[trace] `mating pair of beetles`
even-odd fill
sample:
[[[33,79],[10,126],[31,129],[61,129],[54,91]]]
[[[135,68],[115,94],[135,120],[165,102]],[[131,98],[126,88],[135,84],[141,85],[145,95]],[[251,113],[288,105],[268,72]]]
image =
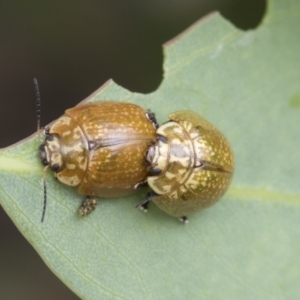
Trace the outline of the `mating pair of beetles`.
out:
[[[79,210],[79,215],[86,216],[94,210],[97,204],[97,197],[116,197],[125,196],[133,193],[139,188],[148,185],[151,190],[137,206],[146,212],[149,201],[154,202],[158,207],[171,216],[178,217],[183,223],[187,223],[187,216],[193,212],[209,206],[216,202],[226,191],[231,181],[234,167],[233,153],[229,144],[223,134],[210,123],[192,111],[178,111],[169,115],[169,121],[159,127],[153,113],[131,103],[109,102],[103,102],[82,105],[66,110],[65,114],[50,126],[45,128],[45,139],[39,150],[41,160],[44,165],[50,167],[58,180],[67,185],[77,187],[78,193],[86,196]],[[40,96],[36,85],[38,98]],[[42,219],[44,218],[45,206]]]

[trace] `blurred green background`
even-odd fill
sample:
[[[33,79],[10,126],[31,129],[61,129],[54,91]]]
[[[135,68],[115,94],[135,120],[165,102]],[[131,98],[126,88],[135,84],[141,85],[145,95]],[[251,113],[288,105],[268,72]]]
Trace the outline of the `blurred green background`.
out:
[[[101,0],[80,1],[76,0],[54,0],[50,1],[36,0],[1,0],[0,6],[0,148],[8,146],[34,133],[36,129],[36,119],[34,91],[32,81],[33,77],[38,77],[42,98],[42,124],[45,125],[62,115],[65,109],[74,106],[111,78],[120,85],[132,91],[143,93],[150,93],[157,89],[162,79],[162,44],[179,34],[198,19],[214,10],[220,11],[222,15],[243,30],[253,29],[260,23],[266,8],[265,0],[129,0],[125,1]],[[21,235],[0,206],[0,299],[32,299],[79,299],[59,281],[45,265],[33,249]]]

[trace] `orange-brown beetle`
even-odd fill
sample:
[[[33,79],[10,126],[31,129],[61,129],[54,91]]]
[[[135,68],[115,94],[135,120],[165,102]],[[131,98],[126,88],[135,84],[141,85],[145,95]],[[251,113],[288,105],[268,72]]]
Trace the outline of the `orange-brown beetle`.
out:
[[[224,135],[209,122],[192,111],[179,111],[169,115],[170,121],[164,124],[157,129],[157,137],[156,141],[149,149],[147,155],[147,160],[151,165],[150,176],[146,179],[152,191],[148,193],[146,199],[136,206],[146,210],[148,202],[152,200],[158,207],[170,215],[177,217],[183,222],[187,222],[187,215],[195,211],[209,206],[215,203],[226,191],[231,181],[234,168],[234,162],[233,153],[229,144]]]
[[[89,196],[83,202],[78,213],[83,216],[90,214],[95,208],[97,201],[94,197],[115,197],[128,195],[134,192],[137,186],[146,180],[148,174],[145,159],[145,154],[150,144],[155,140],[157,124],[153,113],[133,104],[116,102],[97,102],[99,103],[86,104],[66,110],[65,114],[52,124],[50,128],[45,129],[45,140],[39,150],[42,163],[46,166],[50,166],[58,180],[67,185],[77,187],[78,193]]]

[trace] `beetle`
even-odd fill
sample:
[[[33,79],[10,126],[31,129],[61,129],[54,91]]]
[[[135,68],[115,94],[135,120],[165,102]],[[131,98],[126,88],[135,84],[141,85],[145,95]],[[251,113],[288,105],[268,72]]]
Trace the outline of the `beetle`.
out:
[[[79,193],[87,196],[83,201],[79,209],[79,215],[86,216],[94,210],[97,204],[96,197],[117,197],[131,194],[146,181],[148,172],[144,157],[150,144],[155,140],[157,125],[154,114],[134,104],[128,103],[106,101],[102,102],[85,104],[66,110],[64,115],[54,122],[50,127],[45,127],[45,138],[39,149],[40,158],[44,166],[51,168],[58,180],[64,184],[75,187]]]
[[[196,113],[191,111],[178,111],[169,115],[170,120],[158,128],[156,141],[149,147],[146,158],[150,165],[149,175],[146,179],[151,190],[143,201],[136,206],[146,211],[149,201],[154,202],[158,207],[171,216],[177,217],[184,223],[188,223],[187,216],[192,213],[209,206],[219,200],[229,187],[233,175],[234,167],[234,159],[232,150],[226,138],[216,127]]]

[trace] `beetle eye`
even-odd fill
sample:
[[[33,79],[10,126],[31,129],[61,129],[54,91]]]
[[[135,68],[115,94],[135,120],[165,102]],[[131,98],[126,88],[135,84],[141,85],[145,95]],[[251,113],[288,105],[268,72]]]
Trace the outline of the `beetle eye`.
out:
[[[154,176],[158,175],[163,171],[161,169],[157,168],[156,169],[152,169],[149,171],[150,175],[150,176]]]
[[[54,172],[58,172],[60,168],[60,165],[56,163],[52,165],[51,168]]]
[[[46,156],[45,145],[43,144],[41,145],[40,145],[39,149],[39,153],[41,161],[44,166],[47,166],[48,164],[47,158]]]
[[[53,141],[54,140],[54,136],[52,134],[48,134],[47,136],[46,134],[45,141]]]
[[[163,136],[158,136],[157,139],[157,141],[159,141],[163,143],[167,144],[168,142],[167,138]]]

